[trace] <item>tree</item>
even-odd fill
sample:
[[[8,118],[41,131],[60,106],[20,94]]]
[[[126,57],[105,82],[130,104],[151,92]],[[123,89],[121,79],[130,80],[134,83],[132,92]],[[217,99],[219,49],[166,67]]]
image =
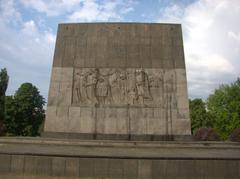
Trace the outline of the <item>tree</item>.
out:
[[[239,128],[240,126],[240,79],[238,78],[235,82],[229,85],[222,85],[217,89],[215,90],[214,94],[210,95],[208,98],[207,102],[207,106],[208,110],[212,117],[214,121],[214,125],[213,127],[217,130],[220,135],[222,139],[227,139],[228,137],[235,128]]]
[[[5,103],[5,95],[8,85],[9,77],[7,73],[7,69],[5,68],[3,69],[1,69],[0,76],[0,136],[3,132],[4,128],[4,124],[3,123],[4,119]]]
[[[199,128],[204,127],[212,127],[213,125],[210,117],[206,109],[206,105],[204,101],[201,99],[197,99],[191,100],[190,98],[189,102],[190,112],[191,126],[192,132]]]
[[[40,135],[38,131],[39,127],[43,121],[45,116],[43,107],[45,103],[44,99],[40,94],[37,88],[30,83],[25,83],[20,86],[20,87],[16,92],[14,96],[7,97],[6,104],[6,117],[5,122],[7,130],[7,132],[13,135],[29,136],[33,136]]]

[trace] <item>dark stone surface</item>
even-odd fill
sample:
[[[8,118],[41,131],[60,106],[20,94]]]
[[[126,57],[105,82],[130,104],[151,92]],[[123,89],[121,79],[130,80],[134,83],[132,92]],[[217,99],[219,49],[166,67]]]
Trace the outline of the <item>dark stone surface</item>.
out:
[[[167,178],[217,178],[240,178],[240,144],[236,143],[210,142],[150,142],[124,141],[109,141],[91,140],[87,141],[73,140],[65,140],[33,138],[0,138],[0,178],[9,179],[16,178],[21,178],[22,175],[24,179],[38,179],[42,178],[46,179],[62,177],[64,178],[83,177],[108,177],[125,179],[126,178],[146,178],[150,179]]]
[[[149,68],[185,68],[184,57],[182,53],[183,49],[181,33],[181,24],[165,24],[143,23],[77,23],[75,24],[60,24],[56,43],[56,48],[53,67],[96,67],[100,68],[101,67],[134,68],[138,67]]]
[[[10,172],[11,170],[11,155],[4,155],[0,153],[0,173],[3,172]]]
[[[47,138],[55,138],[64,139],[62,138],[69,139],[80,139],[89,140],[93,139],[102,140],[120,140],[139,141],[193,141],[193,137],[190,135],[135,135],[115,134],[97,134],[77,133],[73,133],[55,132],[42,132],[41,135],[42,137]]]

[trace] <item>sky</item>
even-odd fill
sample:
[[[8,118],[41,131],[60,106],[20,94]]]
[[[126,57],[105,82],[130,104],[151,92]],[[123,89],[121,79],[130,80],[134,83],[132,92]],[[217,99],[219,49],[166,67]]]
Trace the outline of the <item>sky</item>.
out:
[[[41,94],[47,99],[50,79],[57,28],[58,23],[77,22],[139,22],[178,23],[182,24],[185,57],[188,85],[188,93],[190,98],[199,98],[206,99],[220,84],[228,84],[235,81],[240,75],[240,0],[0,0],[0,69],[6,67],[10,78],[7,95],[13,95],[22,83],[29,82],[38,87]]]

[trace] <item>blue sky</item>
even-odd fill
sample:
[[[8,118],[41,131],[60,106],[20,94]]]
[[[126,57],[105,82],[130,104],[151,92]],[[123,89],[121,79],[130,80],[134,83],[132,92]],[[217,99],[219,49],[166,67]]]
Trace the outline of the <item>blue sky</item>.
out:
[[[94,22],[98,21],[111,22],[148,22],[171,23],[181,23],[183,30],[184,45],[188,84],[189,97],[194,98],[206,98],[215,88],[224,83],[230,83],[236,80],[240,75],[240,25],[239,21],[240,13],[240,0],[138,0],[0,0],[0,68],[7,67],[10,78],[9,87],[6,94],[12,95],[23,82],[30,82],[37,86],[44,97],[47,98],[56,34],[58,23],[67,22]]]

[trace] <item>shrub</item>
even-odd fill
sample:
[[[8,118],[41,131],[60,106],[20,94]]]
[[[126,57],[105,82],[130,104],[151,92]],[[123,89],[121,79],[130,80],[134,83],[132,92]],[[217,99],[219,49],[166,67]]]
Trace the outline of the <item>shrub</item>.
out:
[[[212,128],[200,128],[196,130],[194,134],[194,138],[195,140],[206,141],[219,141],[220,137],[219,139],[219,136],[216,131]]]
[[[229,139],[234,142],[240,142],[240,128],[238,128],[234,130],[233,131],[230,136]]]

